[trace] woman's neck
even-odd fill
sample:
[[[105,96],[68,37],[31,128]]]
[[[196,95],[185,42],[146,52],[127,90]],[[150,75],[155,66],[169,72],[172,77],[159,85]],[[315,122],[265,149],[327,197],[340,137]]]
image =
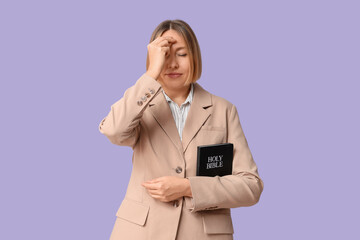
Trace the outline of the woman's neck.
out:
[[[167,96],[171,98],[178,106],[181,106],[182,103],[184,103],[189,93],[191,88],[191,84],[189,85],[182,87],[184,88],[173,90],[175,89],[169,89],[164,86],[163,88]]]

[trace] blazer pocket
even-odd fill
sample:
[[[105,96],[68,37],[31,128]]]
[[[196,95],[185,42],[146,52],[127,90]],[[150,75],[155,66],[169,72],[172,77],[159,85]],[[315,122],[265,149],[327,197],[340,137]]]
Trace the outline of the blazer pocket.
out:
[[[124,219],[131,222],[139,225],[142,226],[145,224],[148,215],[149,209],[149,205],[146,205],[142,203],[131,200],[125,198],[122,202],[116,214],[117,217]]]
[[[225,143],[226,141],[226,129],[222,127],[212,126],[202,126],[197,136],[197,137],[199,140],[198,146],[199,145],[205,145],[216,144]]]
[[[232,221],[231,216],[230,214],[222,213],[202,213],[203,224],[205,233],[210,234],[232,234],[234,233]]]

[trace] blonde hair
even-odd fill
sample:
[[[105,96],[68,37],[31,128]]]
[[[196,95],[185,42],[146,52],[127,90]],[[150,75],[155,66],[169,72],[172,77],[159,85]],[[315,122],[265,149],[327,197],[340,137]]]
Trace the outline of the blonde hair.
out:
[[[175,20],[166,20],[160,23],[155,29],[152,34],[150,39],[150,43],[155,40],[158,36],[162,36],[165,31],[172,29],[178,32],[184,39],[187,47],[189,51],[190,65],[189,73],[188,78],[184,84],[192,83],[196,82],[200,78],[202,70],[202,64],[200,48],[195,34],[191,28],[186,22],[182,20],[177,19]],[[149,53],[147,53],[146,70],[148,70],[149,64]]]

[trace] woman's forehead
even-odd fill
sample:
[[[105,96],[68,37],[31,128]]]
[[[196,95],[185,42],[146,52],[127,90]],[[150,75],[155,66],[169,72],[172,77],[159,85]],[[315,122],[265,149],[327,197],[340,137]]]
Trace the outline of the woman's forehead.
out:
[[[174,44],[175,46],[175,44],[180,45],[180,44],[184,46],[185,46],[185,42],[184,39],[181,34],[174,30],[170,29],[171,30],[168,30],[161,35],[164,36],[170,36],[177,40]]]

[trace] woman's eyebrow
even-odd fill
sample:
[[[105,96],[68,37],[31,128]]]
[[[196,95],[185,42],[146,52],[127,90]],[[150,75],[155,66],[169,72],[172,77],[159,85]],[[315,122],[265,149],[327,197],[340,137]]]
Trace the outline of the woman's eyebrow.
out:
[[[182,49],[186,47],[183,46],[181,46],[177,48],[174,49],[177,50]]]

